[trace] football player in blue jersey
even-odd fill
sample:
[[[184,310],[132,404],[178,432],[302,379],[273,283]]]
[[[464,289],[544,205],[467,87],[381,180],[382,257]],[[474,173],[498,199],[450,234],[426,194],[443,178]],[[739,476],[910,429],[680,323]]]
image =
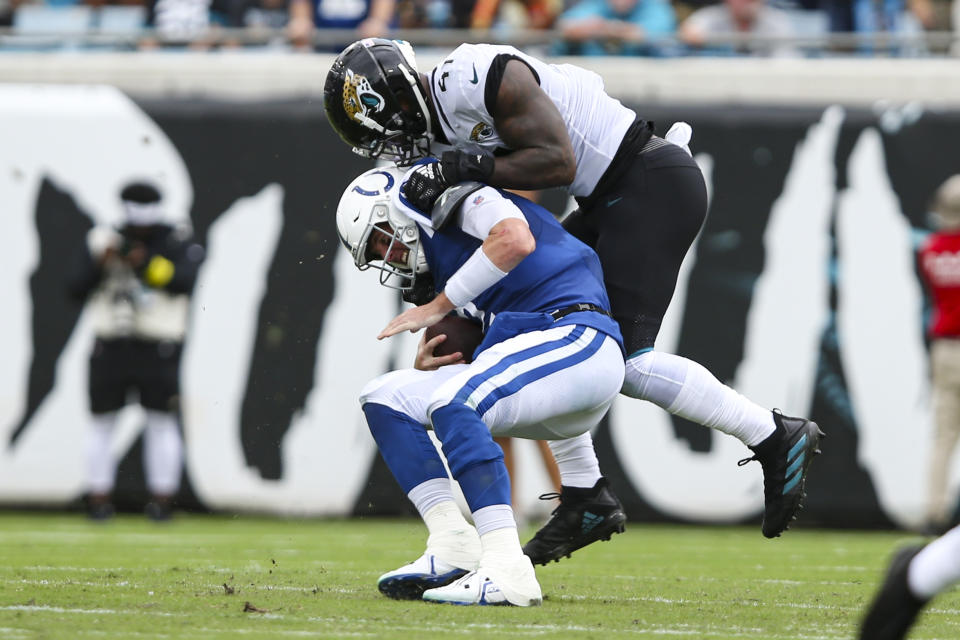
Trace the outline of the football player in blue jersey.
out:
[[[379,590],[390,597],[462,604],[507,604],[526,606],[540,604],[542,597],[530,558],[522,552],[510,499],[510,482],[495,435],[555,441],[553,451],[561,465],[594,482],[600,477],[589,434],[610,407],[624,380],[622,341],[617,323],[610,316],[599,260],[592,250],[565,232],[548,211],[529,201],[478,183],[465,183],[448,191],[433,214],[448,218],[441,229],[435,228],[431,219],[410,207],[400,194],[405,171],[392,167],[368,170],[347,187],[337,209],[338,232],[358,268],[379,270],[381,284],[404,290],[429,271],[439,295],[426,304],[408,309],[389,322],[378,339],[430,326],[452,312],[477,320],[484,328],[484,338],[469,364],[452,364],[432,370],[409,369],[390,372],[371,381],[361,392],[362,409],[385,462],[422,516],[429,532],[425,551],[417,560],[379,578]],[[469,525],[457,506],[444,463],[426,432],[432,425],[452,474],[461,487],[476,527]]]
[[[673,414],[736,437],[750,448],[762,466],[764,478],[763,536],[777,537],[788,527],[802,503],[809,468],[823,434],[814,422],[765,409],[718,381],[704,366],[683,357],[654,350],[654,343],[675,288],[681,263],[706,218],[707,200],[704,178],[689,150],[690,126],[679,122],[662,137],[653,134],[653,125],[606,93],[601,76],[571,64],[549,64],[507,45],[463,44],[428,74],[418,72],[412,48],[406,42],[366,38],[347,47],[332,65],[324,86],[324,105],[330,123],[347,143],[364,156],[390,158],[406,165],[427,154],[438,157],[417,167],[407,180],[403,193],[420,210],[428,212],[447,187],[472,179],[500,188],[534,190],[564,185],[577,200],[580,208],[564,220],[565,229],[598,252],[614,319],[619,323],[627,352],[624,395],[652,402]],[[594,506],[600,497],[610,495],[607,487],[562,487],[560,508],[524,549],[537,564],[565,556],[563,540],[582,542],[577,515]]]

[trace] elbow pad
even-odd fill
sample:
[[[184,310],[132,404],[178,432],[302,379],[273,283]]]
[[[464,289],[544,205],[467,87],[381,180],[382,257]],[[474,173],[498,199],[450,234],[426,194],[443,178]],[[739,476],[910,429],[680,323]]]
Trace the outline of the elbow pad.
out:
[[[453,219],[463,201],[471,194],[485,186],[482,182],[469,181],[453,185],[444,191],[435,203],[431,211],[431,220],[434,230],[441,230]]]

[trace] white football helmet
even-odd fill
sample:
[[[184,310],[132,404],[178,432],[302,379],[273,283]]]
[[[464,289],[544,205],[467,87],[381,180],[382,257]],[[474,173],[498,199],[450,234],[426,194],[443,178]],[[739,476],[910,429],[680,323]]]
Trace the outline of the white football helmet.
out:
[[[380,284],[402,290],[411,289],[417,275],[429,270],[419,242],[419,229],[414,221],[399,210],[394,203],[394,194],[398,191],[405,172],[393,166],[375,168],[364,173],[350,183],[341,197],[336,213],[337,229],[342,243],[350,252],[357,267],[362,271],[372,267],[380,269]],[[395,256],[395,260],[385,260],[374,254],[368,247],[372,234],[381,232],[391,239],[386,253],[387,257]]]

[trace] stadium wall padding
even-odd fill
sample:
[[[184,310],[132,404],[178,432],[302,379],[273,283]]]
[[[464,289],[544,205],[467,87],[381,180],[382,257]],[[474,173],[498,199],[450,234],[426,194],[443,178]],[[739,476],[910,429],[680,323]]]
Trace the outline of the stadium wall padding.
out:
[[[342,188],[370,162],[350,153],[326,124],[320,103],[310,99],[252,102],[155,98],[136,100],[108,86],[0,85],[0,177],[5,230],[0,239],[4,265],[0,402],[0,503],[11,506],[72,504],[82,495],[87,359],[93,336],[84,312],[64,294],[66,272],[90,225],[119,221],[118,187],[130,177],[149,175],[163,183],[169,215],[191,225],[208,252],[193,299],[190,330],[181,373],[187,460],[181,503],[195,508],[302,515],[386,515],[414,513],[377,455],[356,400],[362,384],[384,371],[412,363],[417,335],[379,342],[373,337],[401,307],[395,295],[353,267],[337,240],[333,216]],[[694,125],[693,150],[707,178],[711,201],[709,217],[688,259],[656,347],[695,359],[759,404],[817,420],[829,436],[812,469],[803,524],[842,527],[916,526],[922,517],[932,430],[923,295],[912,252],[927,226],[928,199],[945,177],[960,171],[960,111],[933,111],[914,106],[883,110],[715,106],[657,106],[652,112],[631,104],[665,131],[675,119]],[[757,522],[763,505],[760,464],[736,466],[750,451],[730,437],[674,417],[652,405],[621,397],[594,434],[602,466],[634,521]],[[121,459],[117,495],[120,505],[136,505],[145,498],[139,437],[142,415],[134,405],[123,412],[114,446]],[[531,443],[519,443],[518,509],[532,515],[553,507],[536,498],[550,487]],[[542,202],[559,214],[569,206],[563,191],[546,191]]]

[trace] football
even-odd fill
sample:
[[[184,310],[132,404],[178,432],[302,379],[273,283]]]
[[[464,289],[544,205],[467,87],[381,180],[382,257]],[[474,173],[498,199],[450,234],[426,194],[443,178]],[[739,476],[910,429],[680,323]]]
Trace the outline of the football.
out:
[[[427,341],[439,334],[447,335],[446,340],[439,344],[434,351],[434,356],[444,356],[458,351],[462,353],[466,362],[471,362],[473,353],[482,340],[483,336],[481,327],[478,323],[463,317],[452,315],[448,315],[435,324],[425,329],[425,337]]]

